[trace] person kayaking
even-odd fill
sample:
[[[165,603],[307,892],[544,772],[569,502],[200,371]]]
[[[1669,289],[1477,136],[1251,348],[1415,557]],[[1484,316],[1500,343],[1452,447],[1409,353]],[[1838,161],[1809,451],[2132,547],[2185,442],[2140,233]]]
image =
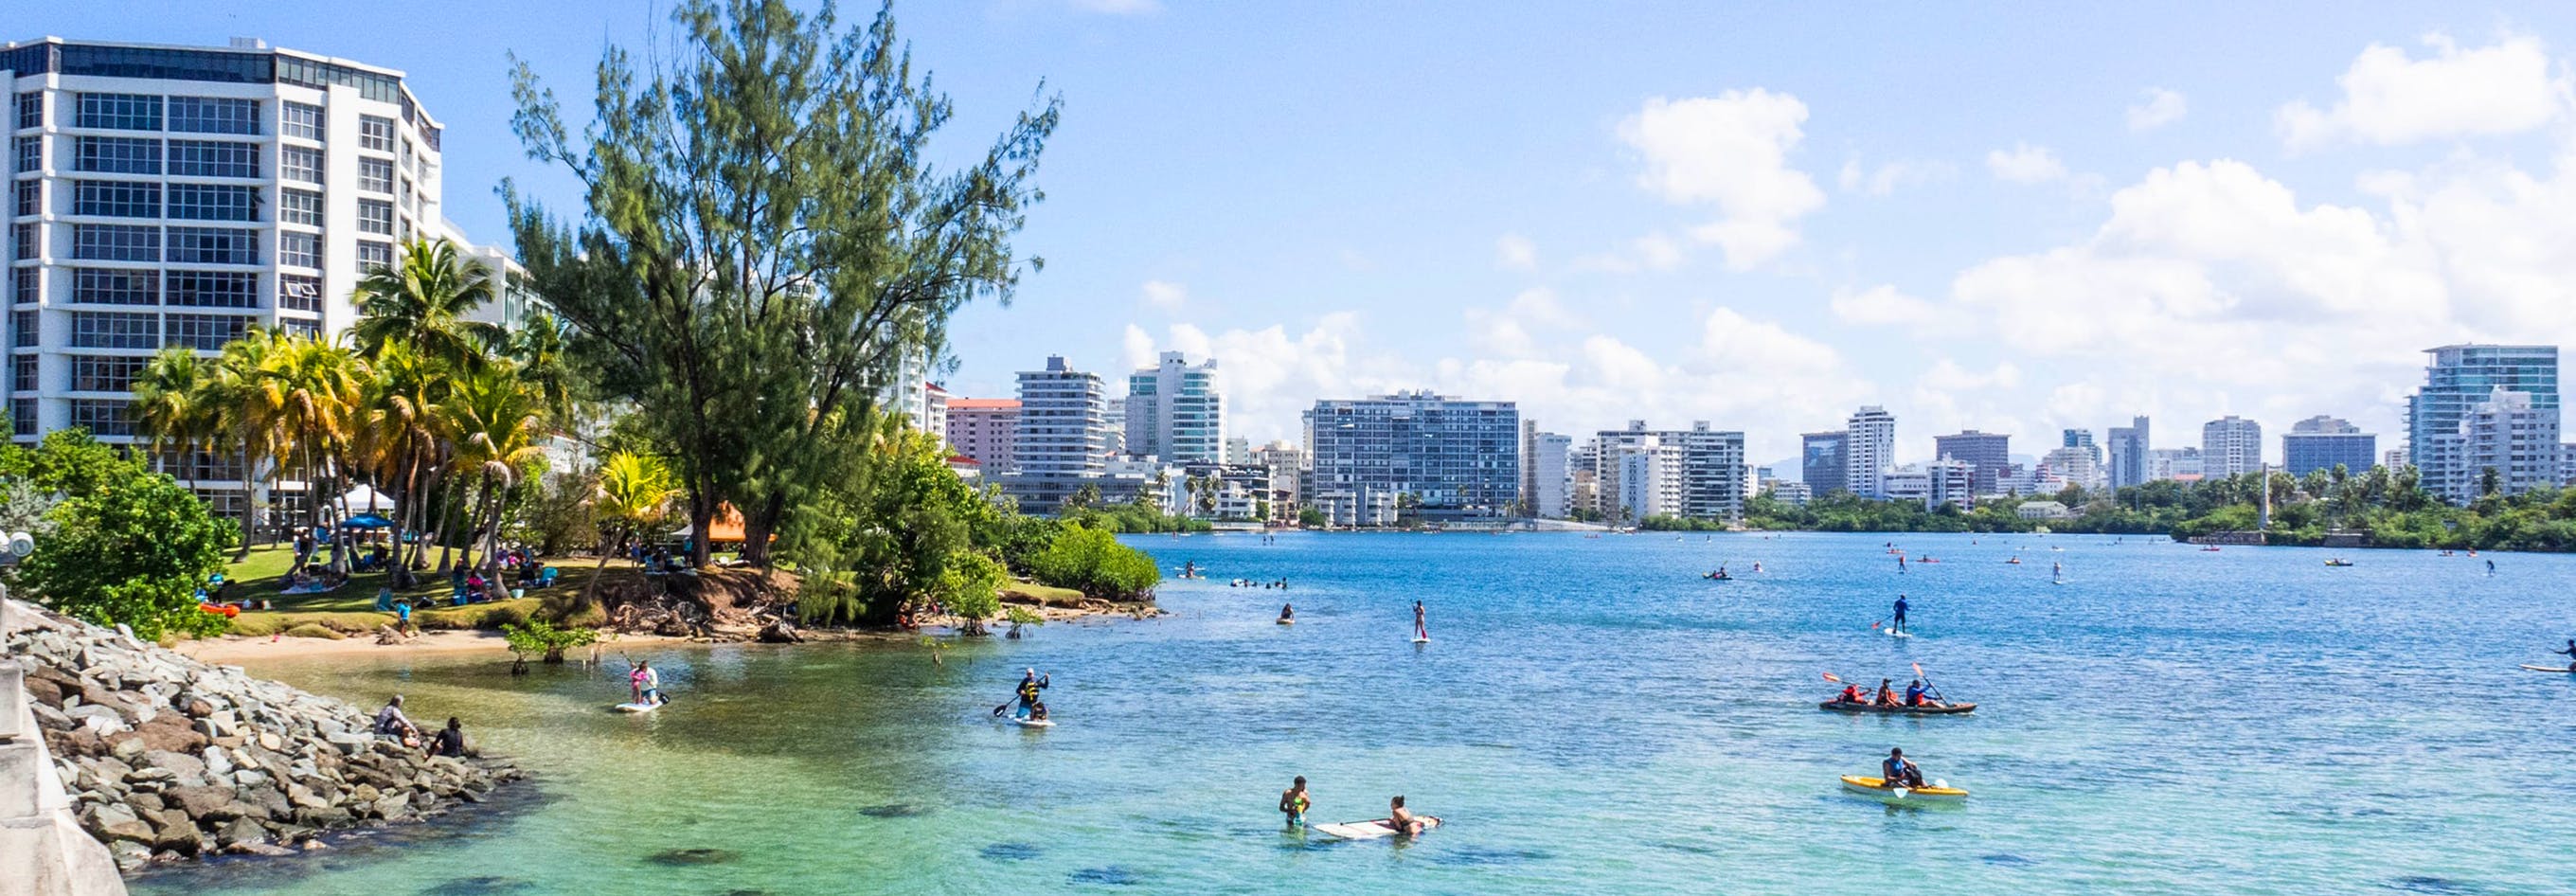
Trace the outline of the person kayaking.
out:
[[[1896,694],[1892,687],[1892,679],[1883,678],[1882,683],[1875,696],[1875,705],[1886,706],[1895,706],[1899,705]]]
[[[1293,605],[1284,603],[1281,612],[1277,620],[1281,623],[1288,623],[1293,622]]]
[[[1891,748],[1888,758],[1882,761],[1882,777],[1887,786],[1922,787],[1924,779],[1918,765],[1904,758],[1901,748]]]
[[[1391,798],[1390,813],[1385,823],[1400,837],[1411,837],[1418,836],[1427,828],[1427,824],[1408,810],[1405,806],[1405,797],[1398,795]]]
[[[1904,594],[1900,593],[1893,605],[1892,622],[1890,628],[1891,632],[1901,632],[1905,629],[1907,618],[1908,602]]]
[[[1027,719],[1032,717],[1032,712],[1038,703],[1039,693],[1050,686],[1052,676],[1040,676],[1032,667],[1025,670],[1024,677],[1016,689],[1018,707],[1015,714],[1018,718]]]
[[[1428,640],[1426,621],[1426,611],[1423,603],[1418,599],[1414,605],[1413,609],[1417,640]]]
[[[1295,776],[1292,782],[1292,786],[1280,795],[1279,809],[1286,817],[1286,824],[1291,827],[1303,827],[1306,823],[1306,812],[1311,806],[1311,800],[1306,779],[1302,776]]]
[[[1837,702],[1845,704],[1862,704],[1866,702],[1864,693],[1854,684],[1846,684],[1846,686],[1836,697]]]
[[[1932,700],[1929,695],[1929,689],[1922,680],[1918,679],[1912,681],[1904,694],[1903,705],[1913,707],[1938,706],[1937,702]]]

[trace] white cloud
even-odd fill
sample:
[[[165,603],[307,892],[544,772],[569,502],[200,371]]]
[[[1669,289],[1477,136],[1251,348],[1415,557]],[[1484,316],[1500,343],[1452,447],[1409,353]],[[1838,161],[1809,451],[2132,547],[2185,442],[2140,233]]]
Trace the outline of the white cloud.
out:
[[[2374,43],[2362,51],[2337,81],[2344,95],[2330,109],[2320,110],[2300,99],[2278,108],[2274,120],[2287,147],[2294,152],[2342,142],[2382,145],[2518,133],[2536,129],[2558,118],[2567,107],[2569,88],[2564,74],[2553,75],[2550,57],[2537,37],[2509,34],[2490,47],[2463,50],[2448,36],[2434,32],[2422,40],[2433,53],[2424,59],[2411,59],[2403,49]]]
[[[1142,286],[1143,299],[1149,306],[1166,311],[1174,311],[1180,309],[1187,301],[1188,297],[1186,287],[1181,283],[1157,280],[1148,280]]]
[[[1749,270],[1798,244],[1797,220],[1824,205],[1825,196],[1805,173],[1788,166],[1787,157],[1801,139],[1808,108],[1793,96],[1757,88],[1679,100],[1655,97],[1618,126],[1619,137],[1643,156],[1646,166],[1638,182],[1670,204],[1714,205],[1721,217],[1691,230],[1692,237],[1720,246],[1730,269]]]
[[[2160,87],[2150,87],[2143,92],[2144,102],[2126,107],[2126,119],[2128,128],[2133,131],[2147,131],[2165,126],[2181,119],[2187,114],[2186,97],[2179,92]]]
[[[1874,169],[1866,169],[1857,158],[1846,160],[1836,179],[1843,192],[1886,197],[1901,188],[1919,186],[1954,179],[1957,175],[1957,167],[1947,162],[1932,160],[1900,159],[1880,164]]]
[[[1901,292],[1891,285],[1881,285],[1855,293],[1845,290],[1835,292],[1830,301],[1831,310],[1838,318],[1848,323],[1867,325],[1895,325],[1908,326],[1928,324],[1938,320],[1938,311],[1930,302]]]
[[[1537,249],[1533,241],[1516,233],[1506,233],[1496,240],[1497,263],[1505,269],[1517,271],[1534,271],[1537,267]]]
[[[1577,269],[1615,273],[1633,273],[1646,270],[1662,271],[1677,268],[1687,260],[1687,254],[1681,243],[1662,233],[1652,233],[1632,240],[1618,250],[1576,258],[1574,265]]]
[[[1143,328],[1131,323],[1125,329],[1122,342],[1123,354],[1128,369],[1140,369],[1152,366],[1156,363],[1157,355],[1153,339]]]
[[[2069,171],[2050,148],[2018,141],[2012,150],[1993,150],[1987,155],[1986,164],[1991,174],[1999,180],[2022,184],[2038,184],[2066,179]]]
[[[1834,349],[1810,338],[1791,333],[1775,323],[1751,319],[1728,307],[1714,308],[1703,322],[1701,345],[1710,369],[1789,376],[1825,373],[1840,367],[1843,360]]]

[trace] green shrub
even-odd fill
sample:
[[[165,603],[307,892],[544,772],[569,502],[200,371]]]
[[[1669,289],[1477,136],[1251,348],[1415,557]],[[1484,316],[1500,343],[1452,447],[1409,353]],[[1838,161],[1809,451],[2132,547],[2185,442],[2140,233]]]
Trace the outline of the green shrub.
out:
[[[531,654],[541,655],[545,663],[563,663],[565,652],[572,648],[590,645],[597,641],[597,631],[586,628],[560,628],[543,620],[530,620],[524,624],[507,626],[503,629],[509,650],[523,662]]]
[[[1046,584],[1076,589],[1088,596],[1116,600],[1148,599],[1161,576],[1150,556],[1120,543],[1109,531],[1070,524],[1046,548],[1031,559],[1032,574]]]

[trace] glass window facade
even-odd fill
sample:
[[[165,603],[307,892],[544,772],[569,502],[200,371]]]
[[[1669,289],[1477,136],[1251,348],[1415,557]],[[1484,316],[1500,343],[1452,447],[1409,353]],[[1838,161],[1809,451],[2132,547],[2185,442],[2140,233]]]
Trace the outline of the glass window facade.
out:
[[[85,429],[95,436],[135,436],[135,427],[130,412],[130,402],[121,400],[84,400],[69,401],[71,413],[71,427]]]
[[[252,99],[175,96],[167,99],[167,129],[178,132],[237,134],[260,134],[260,101]]]
[[[361,199],[357,204],[359,230],[366,233],[391,235],[393,231],[394,210],[392,205],[389,201]]]
[[[223,141],[172,140],[169,144],[169,173],[175,176],[251,178],[261,177],[259,144]]]
[[[94,268],[76,268],[72,270],[73,280],[72,303],[128,305],[152,305],[158,302],[159,275],[156,271]]]
[[[159,315],[147,313],[107,312],[73,312],[71,346],[79,348],[139,349],[147,350],[160,348]]]
[[[173,183],[168,186],[167,216],[175,219],[229,221],[259,221],[260,190],[256,186]]]
[[[22,129],[34,129],[43,127],[46,94],[41,91],[29,91],[17,94],[17,128]]]
[[[223,83],[267,83],[275,79],[271,54],[257,52],[64,44],[59,47],[58,67],[62,74],[200,81]]]
[[[260,263],[258,231],[226,228],[172,227],[168,229],[168,260],[175,263],[248,265]]]
[[[29,179],[14,181],[12,189],[14,200],[14,211],[17,216],[32,216],[42,214],[44,206],[45,184],[42,180]]]
[[[159,96],[131,94],[83,93],[79,97],[76,124],[82,128],[153,131],[163,130],[163,98]]]
[[[73,257],[77,259],[115,261],[160,261],[161,228],[154,226],[105,225],[83,224],[73,226],[74,240]]]
[[[132,356],[71,355],[69,388],[73,391],[102,392],[131,392],[134,381],[148,362],[148,357]]]
[[[89,216],[137,218],[161,218],[161,188],[160,184],[117,181],[76,181],[73,214]]]
[[[386,152],[394,151],[395,127],[391,119],[363,114],[360,118],[359,142],[362,149]]]
[[[362,97],[380,102],[395,103],[404,101],[398,80],[392,76],[363,71],[339,65],[289,56],[280,55],[275,58],[275,78],[278,82],[316,88],[327,88],[331,86],[349,86],[357,89]]]
[[[17,304],[35,304],[43,298],[43,269],[36,267],[19,267],[12,270],[12,281],[13,301]]]
[[[361,240],[357,245],[358,271],[362,276],[378,268],[391,265],[393,260],[393,248],[391,243]]]
[[[283,103],[281,119],[281,134],[285,136],[321,142],[325,139],[326,128],[323,107],[289,101]]]
[[[168,317],[167,343],[203,350],[219,350],[226,343],[242,337],[252,319],[244,316],[229,315],[173,314]]]
[[[26,173],[39,171],[42,166],[42,150],[43,138],[35,136],[21,136],[14,141],[14,173]]]
[[[167,273],[166,304],[174,306],[232,308],[258,308],[259,275],[251,272],[174,270]]]
[[[14,347],[25,348],[38,346],[40,339],[40,312],[32,310],[14,312],[11,319],[11,343]]]
[[[283,309],[312,312],[319,312],[321,302],[321,283],[318,277],[295,274],[280,274],[278,278],[278,291],[277,306]]]
[[[74,170],[82,172],[159,175],[162,170],[162,141],[150,138],[82,137],[76,139]]]
[[[319,235],[290,231],[279,234],[279,264],[318,269],[321,265],[321,240]]]
[[[358,186],[363,191],[390,195],[394,189],[394,172],[393,163],[389,160],[363,157],[359,159]]]
[[[283,189],[280,195],[279,220],[284,223],[315,226],[321,226],[323,222],[322,194],[305,190]]]
[[[20,354],[12,356],[12,391],[23,392],[35,391],[38,387],[39,356],[29,354]]]
[[[285,180],[321,185],[325,168],[324,155],[320,150],[293,146],[280,146],[280,177]]]
[[[21,223],[12,226],[12,250],[11,259],[20,261],[38,258],[37,225],[32,223]]]

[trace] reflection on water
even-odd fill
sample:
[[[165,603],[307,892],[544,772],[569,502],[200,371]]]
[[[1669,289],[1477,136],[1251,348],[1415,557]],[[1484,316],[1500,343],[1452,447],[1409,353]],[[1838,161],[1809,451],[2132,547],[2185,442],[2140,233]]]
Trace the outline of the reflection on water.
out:
[[[1212,579],[1166,584],[1167,620],[1046,625],[1026,639],[961,642],[938,664],[917,644],[609,648],[607,668],[553,667],[512,678],[502,656],[277,662],[253,670],[368,704],[400,691],[427,717],[461,716],[477,742],[539,771],[539,782],[452,820],[346,839],[322,854],[171,870],[138,883],[143,894],[385,894],[1201,892],[1750,893],[2015,892],[2019,893],[2544,892],[2561,886],[2544,844],[2576,842],[2576,822],[2532,771],[2576,764],[2562,728],[2532,722],[2576,694],[2568,678],[2515,671],[2566,634],[2561,595],[2576,558],[2504,555],[2492,580],[2465,559],[2372,551],[2355,568],[2325,569],[2311,551],[2238,549],[2213,554],[2147,539],[1918,536],[1899,543],[1944,559],[1898,574],[1877,537],[1288,536],[1138,539],[1168,566],[1197,561]],[[1911,679],[1916,662],[1975,715],[1896,719],[1818,712],[1826,671],[1859,683]],[[1310,778],[1318,822],[1381,818],[1391,795],[1448,823],[1414,844],[1283,833],[1273,804],[1291,776]],[[1954,811],[1911,811],[1842,793],[1835,775],[1870,771],[1892,745],[1976,796]],[[1054,729],[1021,729],[990,716],[1026,666],[1053,674]],[[625,654],[653,660],[675,702],[655,714],[617,715]],[[1869,630],[1901,590],[1918,637],[1892,640]],[[1427,602],[1435,643],[1407,644],[1413,600]],[[2013,554],[2064,560],[2071,584],[2052,587],[2047,564],[2004,565]],[[1225,588],[1233,576],[1291,580],[1291,590]],[[1739,573],[1733,582],[1697,578],[1721,562]],[[1292,600],[1299,625],[1270,622]]]

